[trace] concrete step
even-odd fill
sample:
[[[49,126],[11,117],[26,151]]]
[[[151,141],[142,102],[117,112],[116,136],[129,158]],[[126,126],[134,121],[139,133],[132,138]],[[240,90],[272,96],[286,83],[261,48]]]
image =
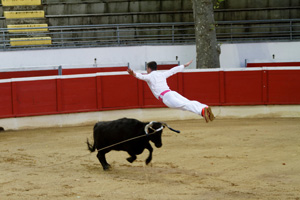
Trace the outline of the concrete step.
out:
[[[18,6],[33,5],[41,5],[41,0],[2,0],[2,5],[5,6]]]
[[[30,6],[30,5],[28,6],[14,6],[2,7],[3,9],[3,11],[26,11],[30,10],[28,11],[33,10],[44,10],[43,5],[36,5]]]
[[[16,19],[18,18],[13,19],[14,18],[10,19],[6,19],[5,22],[6,27],[8,25],[13,25],[30,24],[48,24],[46,18],[24,18]]]
[[[39,28],[42,27],[48,27],[48,24],[20,24],[18,25],[7,25],[7,28],[11,29],[15,29],[17,30],[8,30],[9,33],[13,33],[28,32],[47,32],[48,30],[48,28]],[[36,28],[35,27],[39,29],[34,29],[32,28]],[[17,28],[23,28],[21,29],[16,29]],[[24,29],[26,28],[31,28],[29,29]]]
[[[45,16],[45,12],[42,10],[32,10],[28,11],[4,11],[4,17],[7,19],[12,19],[29,18],[44,18]]]
[[[24,46],[41,45],[50,45],[52,44],[51,37],[28,37],[26,38],[10,38],[10,45],[13,46]]]

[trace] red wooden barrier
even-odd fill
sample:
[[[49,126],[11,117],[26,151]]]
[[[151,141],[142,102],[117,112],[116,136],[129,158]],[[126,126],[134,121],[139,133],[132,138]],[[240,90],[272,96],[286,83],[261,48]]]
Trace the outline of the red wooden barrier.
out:
[[[20,78],[27,77],[49,76],[54,75],[59,75],[58,73],[58,69],[55,69],[51,70],[41,70],[21,71],[14,71],[4,72],[0,72],[0,79]],[[86,74],[102,72],[112,72],[123,71],[127,71],[127,66],[120,66],[116,67],[101,67],[81,68],[63,68],[62,71],[62,75],[67,75],[82,74]]]
[[[192,73],[183,73],[183,95],[189,99],[192,100],[197,100],[201,102],[201,103],[213,105],[219,105],[220,101],[220,83],[219,72],[194,72]]]
[[[268,103],[271,104],[299,104],[300,102],[300,70],[287,70],[289,71],[281,70],[275,70],[273,71],[267,71],[268,73]]]
[[[97,95],[96,90],[97,86],[96,83],[96,78],[94,77],[85,77],[83,78],[79,78],[61,79],[61,93],[59,101],[60,101],[61,107],[61,112],[79,112],[95,110],[97,109]]]
[[[57,109],[56,88],[56,82],[55,78],[50,80],[28,81],[16,82],[12,82],[13,90],[12,94],[13,98],[13,112],[18,116],[37,115],[47,114],[51,113],[55,113]]]
[[[128,75],[118,75],[117,77],[115,76],[101,76],[101,83],[99,87],[101,87],[101,94],[100,98],[102,98],[102,108],[107,110],[108,109],[129,108],[134,108],[138,106],[138,83],[136,79],[134,79]]]
[[[157,70],[167,70],[172,68],[176,66],[178,66],[178,64],[158,64],[157,66]]]
[[[124,67],[103,67],[85,68],[70,68],[62,69],[62,74],[64,75],[81,74],[97,73],[100,72],[112,72],[123,71],[127,71],[127,66],[122,66]]]
[[[246,67],[285,67],[289,66],[287,67],[296,66],[300,66],[300,62],[266,62],[264,63],[247,63]]]
[[[58,70],[35,70],[33,71],[16,71],[4,72],[0,72],[0,79],[20,78],[26,77],[30,77],[45,76],[58,75]]]
[[[11,117],[13,115],[12,98],[12,86],[11,82],[7,82],[9,83],[0,83],[0,117]]]
[[[234,105],[245,105],[262,104],[263,100],[262,95],[263,95],[262,88],[262,71],[235,71],[231,72],[225,72],[225,79],[224,83],[225,87],[225,104]]]
[[[163,107],[164,105],[153,96],[146,83],[128,75],[127,73],[118,72],[114,75],[96,74],[49,77],[39,78],[29,78],[10,80],[0,80],[0,118],[54,114],[94,111],[123,109],[153,107]],[[277,70],[268,70],[264,69],[260,70],[220,71],[213,70],[211,71],[186,71],[183,73],[179,73],[169,78],[168,82],[171,89],[177,91],[192,100],[196,100],[209,105],[257,105],[280,104],[300,104],[300,68],[286,69],[280,68]]]

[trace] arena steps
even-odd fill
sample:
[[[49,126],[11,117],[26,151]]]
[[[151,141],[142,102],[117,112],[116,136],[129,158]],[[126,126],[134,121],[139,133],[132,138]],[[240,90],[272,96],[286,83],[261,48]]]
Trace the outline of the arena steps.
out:
[[[7,19],[11,19],[28,18],[44,18],[45,16],[45,15],[44,11],[40,10],[30,10],[28,11],[4,11],[4,17]]]
[[[10,19],[6,19],[5,22],[5,26],[10,25],[18,25],[35,24],[48,24],[46,19],[44,18],[14,18]]]
[[[8,29],[8,33],[6,40],[10,41],[10,46],[24,46],[47,45],[51,45],[52,41],[51,37],[48,36],[48,25],[47,20],[45,17],[45,12],[41,0],[2,0],[3,10],[3,14],[5,18],[5,22]]]
[[[51,43],[51,37],[27,37],[25,38],[10,38],[10,42],[11,46],[20,46],[43,45],[50,45]]]
[[[27,5],[23,6],[7,6],[3,7],[3,10],[6,11],[28,11],[32,10],[37,11],[39,10],[44,11],[44,9],[43,5]]]
[[[49,29],[44,27],[48,27],[48,24],[21,24],[19,25],[7,25],[7,28],[9,28],[9,33],[20,32],[47,32],[48,30]],[[33,29],[36,28],[38,29]],[[26,29],[27,28],[29,29]]]
[[[41,0],[2,0],[2,5],[5,6],[20,6],[35,5],[41,5]]]

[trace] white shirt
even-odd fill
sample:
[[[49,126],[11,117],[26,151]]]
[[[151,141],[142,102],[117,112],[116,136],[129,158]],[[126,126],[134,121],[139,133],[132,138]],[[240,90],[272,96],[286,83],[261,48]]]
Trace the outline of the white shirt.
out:
[[[165,71],[153,71],[149,74],[144,75],[140,73],[136,73],[136,78],[146,81],[148,85],[154,96],[158,99],[159,95],[163,92],[170,89],[167,83],[166,79],[171,76],[175,74],[184,70],[184,65],[179,65],[181,66],[174,67],[169,70]]]

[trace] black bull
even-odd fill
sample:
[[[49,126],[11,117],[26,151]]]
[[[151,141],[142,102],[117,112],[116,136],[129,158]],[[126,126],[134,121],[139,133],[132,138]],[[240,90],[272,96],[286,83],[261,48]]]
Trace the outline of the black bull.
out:
[[[149,141],[153,142],[158,149],[162,146],[162,141],[161,137],[164,127],[167,126],[171,130],[179,133],[179,132],[169,127],[166,123],[160,122],[152,122],[144,123],[139,121],[135,119],[122,118],[117,120],[111,121],[99,122],[95,124],[93,133],[94,145],[90,144],[87,139],[87,144],[88,148],[91,152],[98,151],[97,157],[99,160],[104,170],[108,170],[111,166],[106,162],[105,154],[113,150],[121,151],[125,151],[131,156],[126,160],[131,163],[136,160],[136,156],[142,153],[145,149],[149,149],[149,155],[145,162],[148,164],[151,162],[153,149]]]

